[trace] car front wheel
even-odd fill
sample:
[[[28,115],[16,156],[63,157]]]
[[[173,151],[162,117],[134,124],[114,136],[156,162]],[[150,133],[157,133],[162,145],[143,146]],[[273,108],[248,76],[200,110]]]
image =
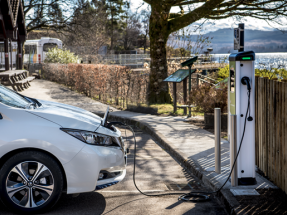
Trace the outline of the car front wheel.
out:
[[[63,174],[57,162],[50,156],[42,152],[34,151],[24,151],[26,152],[21,152],[13,156],[5,162],[0,171],[0,193],[1,199],[6,206],[12,210],[22,213],[43,212],[55,205],[61,195],[63,188]]]

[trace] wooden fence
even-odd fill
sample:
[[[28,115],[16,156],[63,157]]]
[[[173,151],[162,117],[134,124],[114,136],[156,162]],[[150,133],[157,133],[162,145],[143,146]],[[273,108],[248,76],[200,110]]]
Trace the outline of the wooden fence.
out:
[[[278,80],[270,80],[267,78],[256,77],[255,102],[255,118],[256,126],[255,130],[256,148],[256,164],[272,182],[287,193],[287,83],[276,81]]]

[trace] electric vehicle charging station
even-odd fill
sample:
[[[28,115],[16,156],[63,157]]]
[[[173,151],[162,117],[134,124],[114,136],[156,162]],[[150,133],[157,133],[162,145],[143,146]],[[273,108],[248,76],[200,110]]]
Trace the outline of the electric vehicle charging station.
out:
[[[244,130],[245,119],[248,106],[248,88],[251,88],[250,93],[250,104],[249,111],[246,122],[246,127],[245,132],[240,151],[238,155],[237,161],[237,165],[238,185],[247,185],[256,184],[255,173],[255,102],[255,71],[254,67],[255,53],[252,51],[248,51],[246,52],[242,52],[231,54],[229,57],[229,62],[230,74],[228,87],[229,101],[228,103],[229,107],[229,115],[236,115],[237,121],[237,127],[236,131],[237,135],[237,153],[238,153],[242,137]],[[230,135],[231,126],[228,127]],[[231,125],[230,118],[229,116],[229,125]]]
[[[236,115],[236,137],[237,147],[236,151],[237,157],[236,165],[238,180],[238,185],[252,185],[256,184],[255,171],[255,67],[254,69],[255,53],[252,51],[244,51],[244,24],[239,24],[239,28],[234,29],[234,49],[238,49],[239,53],[234,53],[229,56],[229,66],[228,97],[228,138],[230,141],[231,127],[231,115]],[[234,163],[230,163],[231,170]]]

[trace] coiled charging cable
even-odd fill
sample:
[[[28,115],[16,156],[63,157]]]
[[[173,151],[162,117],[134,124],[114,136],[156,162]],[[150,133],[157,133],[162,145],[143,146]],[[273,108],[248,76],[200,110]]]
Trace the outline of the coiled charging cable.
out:
[[[199,202],[206,201],[210,200],[209,194],[217,194],[225,185],[229,179],[235,166],[242,144],[244,137],[246,127],[246,123],[248,114],[248,111],[250,115],[250,91],[252,90],[248,90],[247,94],[248,96],[248,104],[244,122],[243,134],[241,139],[240,144],[237,155],[236,154],[235,160],[232,166],[230,173],[227,178],[225,182],[217,191],[209,192],[200,192],[180,193],[172,193],[152,194],[147,194],[143,192],[137,187],[135,179],[136,171],[136,149],[137,151],[136,144],[136,139],[134,131],[131,126],[127,125],[123,123],[116,123],[126,126],[132,131],[134,140],[134,151],[133,178],[133,182],[137,190],[143,195],[151,197],[157,197],[171,195],[180,195],[177,200],[181,200],[187,202]]]

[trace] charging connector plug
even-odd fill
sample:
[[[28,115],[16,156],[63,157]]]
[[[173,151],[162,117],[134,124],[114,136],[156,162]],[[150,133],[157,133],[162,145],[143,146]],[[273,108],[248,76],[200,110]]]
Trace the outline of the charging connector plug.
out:
[[[247,119],[247,121],[253,121],[253,117],[249,116]]]
[[[126,126],[124,123],[120,122],[108,122],[106,126],[106,127],[110,129],[113,125],[119,125]]]
[[[251,91],[250,78],[245,76],[241,79],[241,83],[244,85],[248,85],[247,86],[248,91]]]

